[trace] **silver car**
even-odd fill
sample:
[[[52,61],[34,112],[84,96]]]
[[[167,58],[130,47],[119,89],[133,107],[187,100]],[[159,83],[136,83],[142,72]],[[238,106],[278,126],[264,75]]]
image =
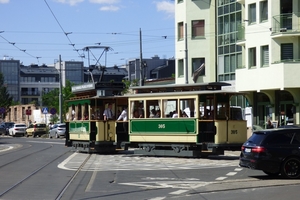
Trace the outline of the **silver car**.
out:
[[[56,138],[65,137],[66,124],[64,123],[58,123],[60,124],[56,124],[52,125],[49,131],[49,138],[53,138],[54,137]]]

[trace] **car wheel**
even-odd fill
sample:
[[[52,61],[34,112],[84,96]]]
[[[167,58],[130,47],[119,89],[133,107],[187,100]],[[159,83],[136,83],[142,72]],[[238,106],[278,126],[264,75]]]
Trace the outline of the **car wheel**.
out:
[[[281,174],[284,178],[295,179],[300,177],[300,160],[298,158],[292,157],[287,159],[283,162],[281,170]]]
[[[263,170],[264,173],[270,176],[278,176],[279,174],[279,172],[275,173],[277,172],[271,172],[265,171]]]
[[[56,132],[55,137],[55,138],[59,138],[58,134]]]

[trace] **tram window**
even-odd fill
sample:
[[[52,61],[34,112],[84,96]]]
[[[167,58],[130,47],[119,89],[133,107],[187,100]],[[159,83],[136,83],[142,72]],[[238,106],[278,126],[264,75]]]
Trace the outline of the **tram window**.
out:
[[[178,113],[177,104],[178,100],[176,99],[166,99],[168,100],[163,100],[163,106],[164,104],[163,110],[164,112],[162,114],[163,117],[178,118]]]
[[[235,106],[235,107],[233,106],[231,107],[230,108],[230,115],[231,113],[230,118],[232,120],[243,120],[243,115],[241,107]]]
[[[160,111],[159,100],[146,100],[146,114],[147,112],[146,117],[149,118],[157,118],[159,114],[158,113],[159,109]]]
[[[228,118],[229,117],[229,113],[228,104],[218,104],[217,107],[218,109],[216,119],[224,120]]]
[[[179,104],[179,108],[180,110],[178,114],[179,114],[179,117],[194,117],[196,116],[195,103],[195,99],[180,99]]]
[[[131,107],[130,118],[144,118],[145,114],[144,107],[144,101],[131,101],[130,105]]]

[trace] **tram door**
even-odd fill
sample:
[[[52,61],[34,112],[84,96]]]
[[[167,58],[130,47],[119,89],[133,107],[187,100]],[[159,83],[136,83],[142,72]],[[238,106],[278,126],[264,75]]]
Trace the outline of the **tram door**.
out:
[[[279,126],[290,125],[294,124],[293,123],[293,106],[292,102],[288,102],[290,101],[286,102],[280,102],[280,106],[279,115],[280,113],[279,120]]]

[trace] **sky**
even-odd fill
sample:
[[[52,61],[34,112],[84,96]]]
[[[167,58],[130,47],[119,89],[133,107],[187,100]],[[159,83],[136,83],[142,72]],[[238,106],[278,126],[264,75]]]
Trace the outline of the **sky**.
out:
[[[103,66],[111,67],[115,65],[121,66],[127,63],[131,59],[140,58],[141,51],[144,59],[153,57],[157,55],[161,58],[171,58],[175,56],[175,39],[174,0],[0,0],[0,59],[10,59],[19,60],[25,66],[33,64],[43,65],[41,64],[52,65],[58,61],[60,55],[62,61],[84,61],[85,66],[96,64],[97,60]],[[104,48],[91,49],[90,54],[82,49],[91,46],[98,46],[110,47],[105,57]],[[140,32],[142,40],[140,41]],[[139,50],[142,45],[142,51]]]

